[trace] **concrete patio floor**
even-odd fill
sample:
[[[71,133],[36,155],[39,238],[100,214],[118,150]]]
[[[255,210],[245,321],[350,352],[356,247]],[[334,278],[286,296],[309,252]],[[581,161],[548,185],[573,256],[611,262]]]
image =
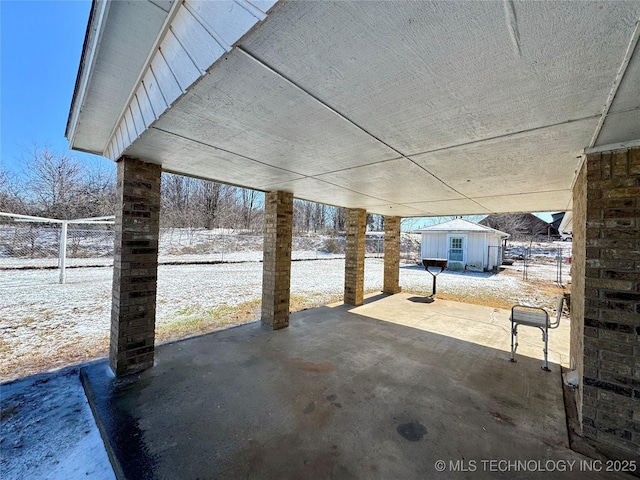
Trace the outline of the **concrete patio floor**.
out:
[[[105,362],[88,365],[82,371],[83,381],[118,478],[206,479],[223,478],[407,478],[602,478],[602,472],[586,472],[590,460],[569,450],[559,363],[568,361],[568,319],[551,334],[550,372],[542,371],[542,346],[539,330],[521,327],[518,363],[509,362],[509,311],[439,300],[427,304],[424,297],[401,294],[369,297],[363,307],[333,305],[292,314],[290,328],[270,333],[254,323],[158,347],[154,369],[116,380]],[[504,462],[516,460],[527,461],[516,465]]]

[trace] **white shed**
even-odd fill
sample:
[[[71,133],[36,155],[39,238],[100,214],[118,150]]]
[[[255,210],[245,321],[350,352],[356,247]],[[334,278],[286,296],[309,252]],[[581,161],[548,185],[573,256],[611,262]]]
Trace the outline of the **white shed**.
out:
[[[462,219],[455,219],[450,221],[419,229],[413,232],[422,234],[421,247],[421,258],[446,258],[448,263],[447,269],[458,270],[485,271],[491,270],[499,266],[502,261],[502,248],[503,240],[509,237],[507,233]]]

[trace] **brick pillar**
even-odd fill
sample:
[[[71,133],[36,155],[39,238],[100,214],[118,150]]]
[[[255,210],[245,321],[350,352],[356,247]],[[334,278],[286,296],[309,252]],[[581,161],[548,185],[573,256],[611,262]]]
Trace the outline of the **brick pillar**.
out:
[[[572,292],[570,310],[571,320],[570,329],[570,367],[578,372],[579,379],[583,377],[584,361],[584,315],[585,299],[584,295],[585,283],[586,251],[586,220],[587,186],[586,163],[579,173],[573,191],[573,216],[572,220],[573,230],[571,276],[571,288]],[[579,385],[577,404],[578,415],[581,422],[583,381]]]
[[[265,202],[264,225],[264,235],[262,313],[261,320],[263,327],[275,331],[289,326],[290,286],[293,210],[293,193],[279,191],[266,193]]]
[[[384,265],[384,281],[383,292],[389,294],[395,294],[400,292],[399,277],[400,252],[401,242],[400,231],[401,217],[395,216],[385,216]]]
[[[581,229],[573,255],[580,263],[584,262],[584,283],[574,281],[572,288],[572,329],[583,330],[583,366],[581,412],[583,434],[611,457],[637,458],[640,454],[640,147],[628,150],[588,155],[586,163],[586,190],[577,183],[576,191],[585,207],[578,205],[578,211],[584,208],[581,225],[574,223],[574,232]],[[574,297],[583,303],[583,318],[576,316]],[[579,266],[572,271],[576,273],[583,267]]]
[[[356,306],[363,305],[364,285],[364,271],[365,251],[366,229],[366,211],[363,209],[347,209],[346,243],[345,254],[345,274],[344,303]]]
[[[117,163],[117,196],[115,230],[115,240],[110,349],[110,365],[115,374],[119,376],[143,370],[153,366],[154,351],[159,223],[160,199],[161,166],[126,157],[122,157]]]

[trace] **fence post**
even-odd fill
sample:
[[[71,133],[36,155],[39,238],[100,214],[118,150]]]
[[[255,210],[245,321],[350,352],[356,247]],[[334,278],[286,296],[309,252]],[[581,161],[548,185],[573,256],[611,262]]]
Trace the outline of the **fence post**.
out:
[[[59,283],[64,284],[66,280],[66,273],[65,269],[66,265],[67,234],[68,221],[63,221],[61,225],[62,225],[60,237],[59,265],[60,271]]]

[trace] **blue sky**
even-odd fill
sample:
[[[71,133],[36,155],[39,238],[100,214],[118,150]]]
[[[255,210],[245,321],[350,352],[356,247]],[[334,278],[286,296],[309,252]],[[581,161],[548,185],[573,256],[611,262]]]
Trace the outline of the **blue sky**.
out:
[[[68,153],[95,161],[98,157],[69,150],[64,134],[91,5],[91,0],[44,1],[0,0],[0,60],[0,107],[0,167],[18,174],[21,169],[21,159],[25,154],[25,150],[35,142],[41,146],[47,145],[59,153]],[[551,220],[550,214],[537,214],[547,221]]]
[[[0,164],[4,169],[18,173],[20,169],[20,160],[25,150],[35,142],[41,145],[48,145],[54,150],[61,153],[68,153],[68,143],[64,136],[67,118],[76,78],[91,2],[87,1],[14,1],[0,0],[1,70],[1,109]],[[94,156],[73,152],[77,157],[98,158]]]

